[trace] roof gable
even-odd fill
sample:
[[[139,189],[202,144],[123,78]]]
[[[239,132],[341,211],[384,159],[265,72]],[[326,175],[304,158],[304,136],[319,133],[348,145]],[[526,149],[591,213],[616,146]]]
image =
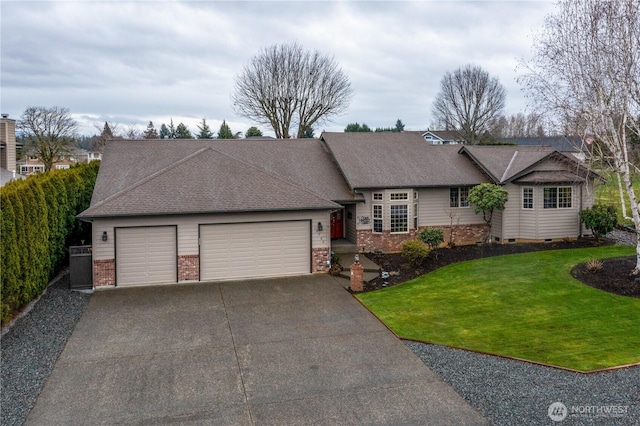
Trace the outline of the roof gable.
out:
[[[139,145],[129,142],[129,146],[122,144],[111,148],[111,155],[106,155],[100,171],[91,205],[80,217],[91,217],[141,215],[209,213],[306,209],[326,209],[339,208],[339,205],[301,186],[286,180],[274,174],[220,152],[214,148],[215,144],[207,143],[199,144],[194,141],[190,147],[191,152],[179,143],[175,146],[170,145],[173,141],[160,142],[153,141]],[[164,162],[153,171],[145,176],[139,171],[124,174],[120,179],[112,179],[121,167],[114,163],[129,153],[152,150],[175,155],[180,148],[186,150],[168,165]],[[141,161],[139,169],[148,172],[154,169],[146,161]],[[113,181],[115,190],[103,188],[111,185]],[[155,159],[156,155],[150,153],[150,158]],[[132,155],[137,160],[142,159],[137,155]]]
[[[536,171],[535,181],[540,182],[547,175],[551,181],[556,181],[562,174],[562,179],[567,179],[566,172],[574,175],[573,181],[583,181],[585,176],[594,174],[574,159],[557,151],[551,147],[537,146],[466,146],[460,149],[460,153],[465,154],[497,184],[504,184],[516,180],[525,181],[524,177]],[[564,164],[564,171],[554,170],[556,174],[544,174],[545,170],[537,170],[536,167],[545,161],[559,162]]]
[[[355,189],[372,188],[466,186],[489,181],[466,157],[458,154],[459,147],[454,145],[430,145],[424,142],[423,132],[406,132],[352,133],[324,132],[321,137],[327,146],[351,188]]]

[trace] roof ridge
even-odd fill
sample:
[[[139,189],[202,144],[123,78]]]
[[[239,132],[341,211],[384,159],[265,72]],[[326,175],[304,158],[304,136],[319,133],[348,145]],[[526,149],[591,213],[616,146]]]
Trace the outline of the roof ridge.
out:
[[[517,156],[519,151],[516,149],[512,157],[503,174],[503,175],[500,180],[501,183],[504,182],[511,167]]]
[[[220,151],[214,147],[210,147],[211,150],[216,152],[224,156],[240,163],[268,176],[292,186],[298,189],[308,193],[316,197],[326,201],[335,202],[332,200],[328,199],[321,195],[309,190],[309,189],[301,186],[296,183],[292,182],[276,173],[270,172],[255,165],[244,161],[226,153]]]
[[[107,197],[96,204],[89,206],[88,210],[102,205],[120,196],[125,193],[129,192],[165,173],[201,154],[212,148],[209,147],[204,147],[165,167],[149,175],[132,185]]]

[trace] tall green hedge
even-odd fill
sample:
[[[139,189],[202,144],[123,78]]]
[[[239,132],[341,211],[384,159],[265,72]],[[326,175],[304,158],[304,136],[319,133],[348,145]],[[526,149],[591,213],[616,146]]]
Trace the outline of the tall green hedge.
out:
[[[1,320],[3,324],[7,321],[26,304],[40,295],[50,280],[65,263],[67,257],[65,247],[71,243],[79,243],[82,238],[88,239],[83,233],[89,228],[76,219],[76,215],[88,208],[99,167],[99,162],[92,162],[88,164],[81,164],[65,170],[57,170],[31,176],[24,180],[12,181],[0,189],[0,250]]]

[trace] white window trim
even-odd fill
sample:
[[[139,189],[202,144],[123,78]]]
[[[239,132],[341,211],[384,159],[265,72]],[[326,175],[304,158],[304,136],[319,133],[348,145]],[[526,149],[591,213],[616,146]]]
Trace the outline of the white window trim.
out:
[[[409,233],[409,208],[408,204],[391,204],[390,206],[389,204],[390,224],[389,228],[391,234],[405,234]],[[401,207],[404,206],[406,210],[406,231],[393,231],[392,226],[394,225],[390,222],[393,220],[393,216],[391,212],[392,208],[395,207]]]
[[[451,187],[449,188],[449,192],[450,208],[470,208],[470,204],[468,200],[469,193],[470,187],[462,186],[464,187]],[[457,189],[457,206],[451,206],[451,190],[453,189]],[[461,195],[462,189],[466,189],[467,191],[467,205],[465,206],[461,206]]]
[[[543,210],[547,210],[560,209],[569,210],[574,208],[573,205],[574,204],[573,199],[573,195],[574,191],[572,186],[544,186],[543,189]],[[544,193],[545,189],[556,189],[556,193],[555,206],[551,207],[545,207],[544,198]],[[570,207],[560,207],[560,189],[569,189],[571,194],[570,195]]]
[[[405,201],[409,200],[409,193],[407,192],[393,192],[389,194],[389,200],[392,201]],[[397,196],[401,198],[394,198],[394,196]]]
[[[383,232],[384,230],[384,205],[382,204],[373,204],[372,209],[372,225],[371,223],[372,228],[371,228],[373,233],[379,234]],[[375,230],[375,226],[376,220],[380,220],[381,224],[382,224],[381,229],[381,231],[377,231]],[[376,206],[380,207],[380,218],[377,218],[375,214]]]
[[[534,210],[535,206],[535,191],[533,187],[523,187],[521,193],[522,198],[521,199],[521,209],[526,210]],[[531,191],[531,207],[524,207],[524,203],[525,191],[530,189]]]
[[[383,201],[384,197],[382,192],[374,192],[372,195],[372,200],[375,201]]]

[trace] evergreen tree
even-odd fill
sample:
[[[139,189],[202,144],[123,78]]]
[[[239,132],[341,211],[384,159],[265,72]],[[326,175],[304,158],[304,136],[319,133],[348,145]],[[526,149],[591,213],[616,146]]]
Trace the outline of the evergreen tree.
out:
[[[178,124],[178,125],[175,132],[175,138],[178,139],[193,139],[193,137],[191,133],[187,127],[182,122]]]
[[[404,131],[405,124],[404,126],[403,122],[399,119],[398,119],[395,125],[395,130],[396,132],[400,132]]]
[[[163,123],[161,126],[159,134],[160,139],[169,139],[170,137],[170,132],[167,126]]]
[[[234,139],[235,137],[229,126],[227,125],[225,120],[223,120],[223,122],[220,127],[217,138],[220,139]]]
[[[364,123],[361,126],[360,124],[356,122],[357,123],[349,123],[346,127],[344,131],[345,132],[372,132],[372,131],[369,127],[369,126]]]
[[[306,129],[303,134],[303,138],[314,138],[314,131],[312,127],[310,127]]]
[[[254,126],[251,126],[245,133],[245,138],[254,137],[262,137],[263,135],[263,133],[261,131],[261,130]]]
[[[174,126],[172,118],[170,120],[170,124],[168,128],[169,132],[169,138],[172,139],[176,139],[177,135],[175,126]]]
[[[149,123],[146,129],[143,133],[143,138],[146,139],[158,139],[159,136],[157,131],[154,126],[152,121],[149,121]]]
[[[199,133],[195,136],[199,139],[210,139],[214,138],[214,135],[207,123],[205,118],[203,118],[201,124],[197,126],[199,130]]]

